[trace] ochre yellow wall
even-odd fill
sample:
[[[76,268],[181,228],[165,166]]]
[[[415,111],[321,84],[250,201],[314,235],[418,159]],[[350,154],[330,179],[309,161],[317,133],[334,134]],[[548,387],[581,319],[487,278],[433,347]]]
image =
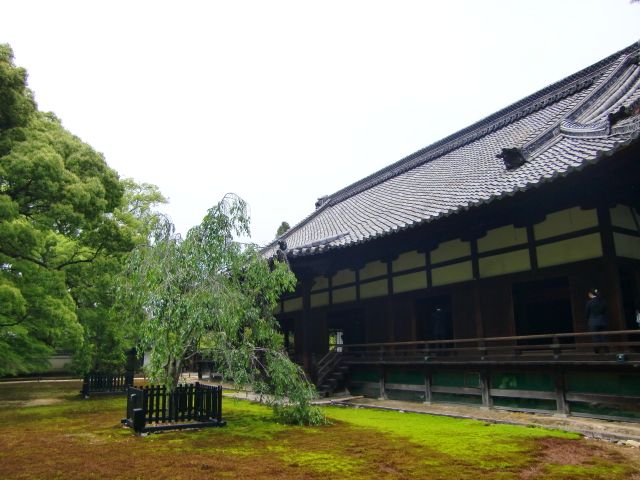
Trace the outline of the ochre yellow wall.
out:
[[[398,276],[393,278],[393,289],[394,293],[399,293],[412,290],[427,288],[427,275],[424,271],[422,272],[417,272],[405,275]]]
[[[599,233],[587,235],[575,238],[537,247],[537,251],[538,267],[543,267],[568,263],[581,260],[600,257],[602,256],[602,248]]]
[[[581,210],[580,206],[546,215],[546,220],[541,223],[534,226],[534,233],[536,241],[554,236],[577,231],[596,226],[598,225],[597,214],[595,209],[587,210]]]
[[[360,298],[363,299],[384,296],[388,294],[388,284],[387,279],[377,281],[363,284],[360,285]]]
[[[328,279],[323,276],[319,276],[314,278],[314,282],[315,282],[312,288],[312,291],[328,288],[329,284]]]
[[[348,287],[340,289],[336,289],[332,291],[332,296],[333,304],[343,303],[356,300],[356,286],[351,286],[353,287]]]
[[[629,258],[640,259],[640,237],[636,237],[617,233],[614,233],[615,250],[617,256]]]
[[[434,286],[435,286],[459,282],[473,279],[471,261],[468,261],[460,263],[434,269],[432,271],[432,281]]]
[[[302,310],[303,306],[303,301],[302,297],[297,297],[299,298],[296,298],[284,301],[284,312],[287,313],[295,311]]]
[[[329,292],[322,292],[324,293],[313,294],[310,296],[311,306],[312,308],[317,307],[329,305]]]
[[[634,220],[632,211],[628,206],[622,205],[616,205],[615,207],[610,209],[611,221],[613,226],[616,226],[637,231],[637,226]]]
[[[529,270],[531,268],[530,264],[529,249],[524,249],[513,252],[481,258],[479,260],[479,267],[480,277],[490,277],[510,273]]]
[[[469,256],[471,253],[469,242],[463,242],[458,239],[447,242],[441,243],[438,248],[430,253],[431,263],[434,264],[462,257]]]
[[[398,259],[392,262],[392,271],[397,272],[414,268],[422,267],[426,266],[425,254],[414,251],[400,255]]]
[[[332,284],[334,287],[336,286],[355,282],[355,272],[347,269],[345,269],[337,272],[332,278]]]
[[[507,226],[487,231],[486,236],[477,240],[478,250],[480,253],[516,245],[525,244],[527,243],[527,239],[526,228],[516,228],[512,225]]]
[[[375,277],[382,276],[387,274],[387,264],[379,261],[366,264],[364,268],[359,271],[359,276],[360,280],[363,280]]]

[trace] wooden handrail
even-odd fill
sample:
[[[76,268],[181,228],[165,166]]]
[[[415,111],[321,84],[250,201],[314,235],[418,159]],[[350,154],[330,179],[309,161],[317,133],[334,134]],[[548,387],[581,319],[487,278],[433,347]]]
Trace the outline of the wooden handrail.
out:
[[[439,340],[400,342],[369,343],[361,344],[344,344],[339,346],[347,349],[355,347],[387,347],[428,345],[441,344],[493,342],[521,340],[529,340],[550,338],[552,343],[554,339],[577,337],[608,336],[640,334],[640,330],[621,330],[619,331],[584,332],[536,335],[520,336],[498,337],[486,337],[467,339],[459,339]],[[564,346],[572,344],[560,344]]]

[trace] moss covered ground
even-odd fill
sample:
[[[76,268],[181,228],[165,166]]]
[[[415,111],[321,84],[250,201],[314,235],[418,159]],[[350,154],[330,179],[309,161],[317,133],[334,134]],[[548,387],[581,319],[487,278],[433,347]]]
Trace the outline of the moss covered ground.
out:
[[[488,424],[484,422],[378,410],[328,407],[325,414],[334,424],[316,428],[294,427],[278,423],[267,408],[244,401],[224,400],[223,417],[228,423],[227,427],[162,433],[139,437],[119,424],[125,410],[125,397],[97,397],[86,400],[79,395],[80,382],[0,384],[0,479],[204,479],[211,478],[302,479],[340,478],[355,479],[561,479],[621,479],[640,478],[637,450],[581,438],[577,435],[555,430]]]

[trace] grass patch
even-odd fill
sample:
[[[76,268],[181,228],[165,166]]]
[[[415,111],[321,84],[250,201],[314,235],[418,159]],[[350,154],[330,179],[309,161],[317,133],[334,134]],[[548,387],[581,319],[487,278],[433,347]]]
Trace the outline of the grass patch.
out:
[[[493,479],[572,479],[576,478],[627,479],[640,474],[637,463],[626,448],[580,439],[577,435],[553,430],[487,424],[483,422],[378,410],[328,407],[325,412],[334,425],[312,428],[284,425],[273,418],[269,409],[243,400],[223,399],[223,419],[228,422],[227,427],[173,432],[137,437],[119,424],[125,413],[126,400],[123,396],[83,399],[79,394],[80,382],[0,384],[0,420],[3,442],[0,457],[3,479],[82,479],[86,478],[123,479],[185,479],[200,478],[305,479],[328,478],[371,479],[476,479],[479,475]]]

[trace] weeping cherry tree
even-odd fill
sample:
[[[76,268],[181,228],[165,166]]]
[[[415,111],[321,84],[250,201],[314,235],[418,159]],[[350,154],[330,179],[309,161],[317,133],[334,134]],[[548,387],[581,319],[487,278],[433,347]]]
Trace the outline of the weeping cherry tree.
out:
[[[218,365],[223,365],[227,374],[238,387],[248,387],[261,394],[277,415],[292,423],[315,425],[324,422],[319,408],[309,405],[316,391],[299,366],[290,361],[283,348],[283,341],[272,313],[282,293],[294,290],[296,280],[286,261],[264,259],[256,246],[233,242],[233,236],[249,236],[249,219],[247,203],[235,195],[228,194],[217,205],[211,208],[201,224],[190,230],[184,240],[174,232],[173,224],[166,219],[156,225],[151,245],[137,248],[130,256],[119,285],[119,308],[128,310],[137,321],[141,344],[148,349],[146,369],[152,381],[163,383],[171,390],[178,385],[182,366],[196,353],[206,351]]]

